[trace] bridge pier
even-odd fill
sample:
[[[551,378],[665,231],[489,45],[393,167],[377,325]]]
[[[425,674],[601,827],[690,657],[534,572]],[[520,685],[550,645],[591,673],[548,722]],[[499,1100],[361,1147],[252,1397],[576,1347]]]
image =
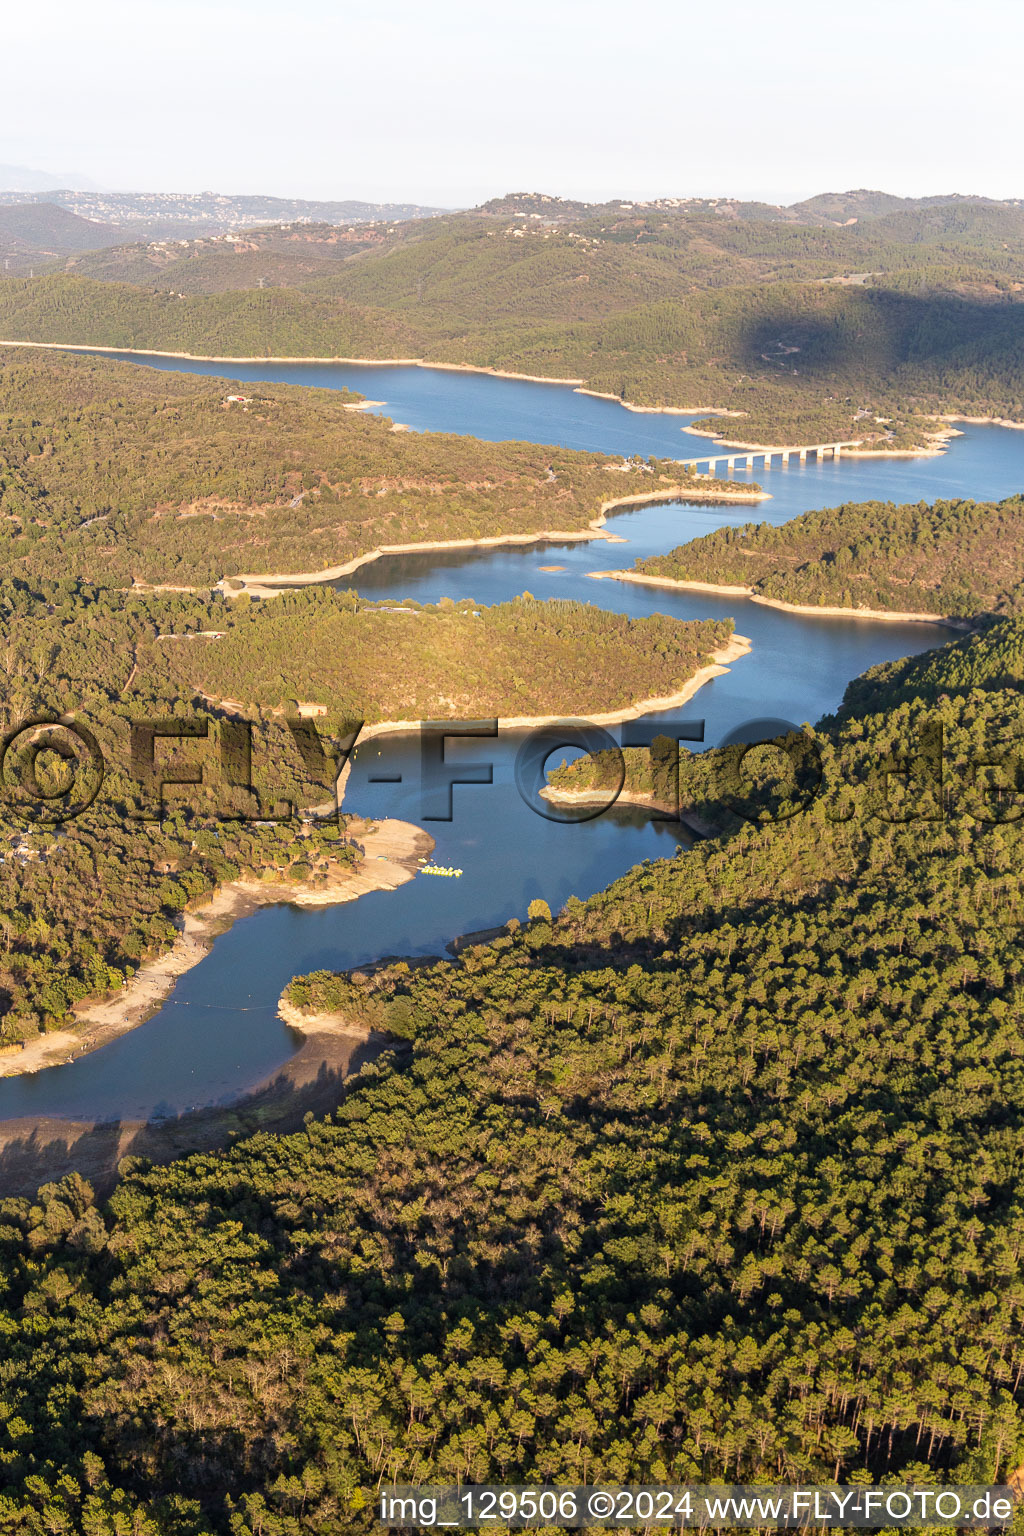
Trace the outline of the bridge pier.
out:
[[[830,456],[834,462],[839,460],[843,450],[856,448],[860,444],[851,441],[814,444],[724,454],[706,455],[677,462],[683,467],[695,473],[705,473],[710,478],[717,478],[741,469],[752,471],[758,459],[762,459],[765,471],[770,469],[777,454],[783,468],[788,468],[792,459],[798,459],[801,465],[806,465],[810,456],[820,463]]]

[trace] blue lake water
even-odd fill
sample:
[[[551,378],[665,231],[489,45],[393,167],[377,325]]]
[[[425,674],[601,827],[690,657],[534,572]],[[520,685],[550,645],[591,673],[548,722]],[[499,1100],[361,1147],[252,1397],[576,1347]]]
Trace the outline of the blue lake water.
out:
[[[558,909],[571,893],[584,899],[643,859],[676,852],[678,830],[624,809],[576,826],[551,823],[522,802],[513,781],[512,763],[520,738],[504,732],[499,741],[452,743],[449,757],[494,763],[494,784],[456,787],[453,821],[423,823],[437,840],[436,860],[465,870],[458,881],[419,876],[395,892],[378,892],[336,907],[302,910],[283,905],[262,909],[217,940],[209,957],[180,979],[171,997],[151,1020],[92,1055],[30,1076],[0,1080],[0,1117],[143,1118],[233,1099],[272,1073],[296,1050],[299,1038],[275,1016],[278,997],[292,975],[318,967],[346,968],[390,954],[441,954],[451,937],[520,916],[537,895]],[[489,604],[529,590],[537,597],[571,597],[633,616],[659,611],[681,618],[733,617],[754,651],[700,691],[685,711],[687,718],[704,718],[708,746],[745,721],[772,715],[800,725],[836,707],[849,680],[873,664],[941,644],[949,633],[935,626],[793,616],[741,600],[592,580],[589,571],[622,567],[724,524],[767,518],[779,522],[812,507],[866,499],[902,501],[961,495],[992,499],[1024,489],[1024,432],[970,426],[942,457],[893,461],[848,459],[756,473],[773,499],[758,506],[672,504],[631,509],[611,518],[607,529],[628,542],[589,541],[391,557],[362,568],[345,582],[371,597],[471,598]],[[357,389],[416,430],[455,430],[494,440],[515,438],[618,453],[687,457],[699,452],[702,441],[680,431],[683,417],[634,413],[565,387],[411,367],[193,364],[188,370],[254,382],[263,380]],[[369,741],[357,754],[344,805],[360,813],[421,821],[417,744],[406,736]],[[371,784],[381,773],[401,773],[401,784]],[[152,358],[151,365],[180,370],[181,362]]]

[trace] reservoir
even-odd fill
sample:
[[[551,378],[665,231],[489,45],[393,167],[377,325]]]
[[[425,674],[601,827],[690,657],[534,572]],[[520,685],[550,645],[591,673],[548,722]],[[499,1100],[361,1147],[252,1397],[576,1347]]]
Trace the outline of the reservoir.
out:
[[[536,896],[557,910],[571,894],[585,899],[645,859],[673,855],[684,832],[626,807],[579,825],[546,821],[520,799],[511,769],[521,737],[506,731],[495,741],[450,743],[448,758],[493,764],[493,783],[456,786],[451,822],[421,820],[418,739],[400,734],[371,739],[356,752],[344,808],[372,817],[397,817],[422,824],[436,840],[435,863],[464,870],[460,879],[418,877],[395,891],[378,891],[339,906],[302,909],[282,905],[260,909],[217,939],[209,956],[179,979],[169,999],[147,1023],[69,1064],[0,1082],[0,1118],[47,1116],[83,1119],[145,1119],[236,1099],[275,1071],[301,1042],[276,1016],[278,997],[293,975],[318,968],[344,969],[391,955],[441,955],[453,937],[520,917]],[[548,543],[388,557],[363,567],[342,583],[374,598],[471,598],[489,605],[530,590],[536,597],[570,597],[633,616],[659,611],[682,619],[731,617],[754,649],[697,694],[683,712],[686,719],[704,719],[707,746],[746,721],[771,715],[801,725],[836,707],[850,679],[874,664],[926,649],[951,637],[941,626],[795,616],[738,599],[592,580],[591,571],[622,567],[722,525],[767,519],[779,523],[808,508],[866,500],[912,501],[961,496],[993,500],[1024,489],[1024,432],[995,427],[967,427],[941,457],[887,460],[847,458],[733,477],[758,479],[774,499],[755,506],[675,504],[627,509],[609,519],[607,531],[628,542]],[[389,416],[418,430],[463,432],[492,440],[519,439],[626,455],[694,458],[709,441],[683,432],[685,416],[636,412],[563,386],[422,368],[316,364],[216,364],[131,356],[131,361],[255,382],[261,380],[360,390]]]

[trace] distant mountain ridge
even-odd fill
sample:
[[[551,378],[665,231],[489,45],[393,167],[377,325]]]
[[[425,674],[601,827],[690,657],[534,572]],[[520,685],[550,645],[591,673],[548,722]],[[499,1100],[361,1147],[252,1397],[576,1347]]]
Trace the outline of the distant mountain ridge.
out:
[[[93,191],[97,190],[97,184],[91,179],[75,172],[48,173],[20,165],[0,164],[0,196],[9,192],[28,193],[44,193],[65,188]]]
[[[394,222],[433,216],[446,210],[406,203],[370,203],[356,200],[324,201],[281,198],[256,194],[233,195],[210,192],[187,193],[78,191],[67,187],[40,191],[0,190],[0,199],[15,203],[47,202],[86,219],[125,227],[137,234],[156,234],[169,238],[199,233],[216,233],[254,225],[310,220],[333,225],[384,220]]]
[[[88,220],[53,203],[42,201],[0,206],[0,259],[4,273],[26,276],[34,270],[49,270],[56,261],[112,245],[126,234],[116,225]]]
[[[407,203],[296,199],[257,194],[226,194],[214,192],[104,192],[56,183],[56,178],[0,164],[0,203],[50,203],[84,219],[115,226],[138,237],[176,238],[219,233],[260,225],[305,222],[332,225],[372,222],[404,222],[461,211]],[[487,201],[471,211],[484,216],[540,219],[556,225],[587,217],[650,213],[826,226],[839,226],[939,208],[1012,209],[1024,208],[1024,199],[1001,200],[955,193],[908,198],[872,189],[853,189],[841,192],[825,192],[787,206],[730,197],[667,196],[653,199],[618,198],[593,203],[540,192],[511,192]]]
[[[601,202],[584,202],[536,192],[518,192],[491,199],[472,211],[486,215],[539,218],[559,223],[599,214],[609,216],[633,212],[689,213],[698,217],[717,216],[819,225],[838,225],[954,205],[976,208],[1015,209],[1024,206],[1024,199],[999,200],[956,193],[909,198],[867,188],[838,192],[826,192],[787,206],[728,197],[706,198],[685,196],[650,199],[612,199]]]
[[[786,211],[809,221],[819,219],[836,223],[844,223],[853,219],[875,219],[898,213],[918,212],[942,206],[961,205],[977,208],[1018,208],[1024,205],[1021,199],[1000,200],[956,193],[907,198],[873,190],[860,189],[841,193],[824,193],[791,205]]]

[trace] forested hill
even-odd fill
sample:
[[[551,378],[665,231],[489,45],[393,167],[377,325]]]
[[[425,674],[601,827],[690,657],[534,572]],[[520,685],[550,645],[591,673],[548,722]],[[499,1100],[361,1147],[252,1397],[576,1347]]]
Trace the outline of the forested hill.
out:
[[[938,649],[876,666],[855,679],[847,687],[838,717],[840,721],[882,712],[918,700],[930,706],[946,697],[958,705],[975,690],[1012,695],[1024,685],[1024,650],[1020,617],[1011,622],[998,622],[979,633]]]
[[[241,572],[299,573],[333,566],[386,545],[588,529],[606,501],[690,482],[697,495],[715,488],[667,465],[664,477],[650,465],[523,443],[491,444],[456,435],[393,431],[390,420],[353,409],[360,397],[341,391],[170,375],[104,359],[10,349],[0,355],[0,573],[48,577],[56,571],[100,585],[206,586]]]
[[[868,502],[806,512],[777,527],[766,523],[724,528],[636,564],[635,573],[674,580],[748,587],[756,595],[791,604],[932,614],[969,620],[984,614],[1014,611],[1020,607],[1024,580],[1024,497],[1017,495],[998,503],[963,500],[908,504]]]
[[[386,224],[360,224],[347,227],[304,223],[296,225],[249,229],[239,233],[196,235],[189,239],[133,241],[96,250],[67,259],[64,269],[79,276],[154,288],[160,281],[171,282],[178,293],[210,293],[260,287],[284,288],[300,286],[338,271],[340,264],[363,252],[393,243],[393,233]]]
[[[221,606],[212,637],[192,632],[155,640],[137,651],[140,682],[188,697],[231,698],[250,708],[288,707],[291,701],[316,704],[336,715],[367,721],[494,716],[505,718],[551,714],[588,716],[631,707],[643,699],[674,695],[731,635],[732,621],[680,622],[658,614],[632,619],[573,601],[538,601],[529,595],[491,607],[445,599],[439,607],[361,603],[355,595],[314,586],[266,603]]]
[[[42,202],[0,206],[0,258],[4,271],[27,275],[34,267],[37,271],[43,262],[106,246],[125,234],[115,226],[90,221],[52,203]]]
[[[722,406],[746,413],[737,435],[750,442],[802,442],[860,437],[894,449],[926,442],[929,414],[942,411],[1024,418],[1021,374],[1024,207],[981,199],[951,198],[872,205],[863,218],[840,203],[783,211],[716,203],[583,206],[507,198],[471,212],[403,223],[247,231],[244,239],[142,242],[79,258],[68,272],[0,282],[0,337],[242,356],[422,358],[583,380],[589,387],[644,405]]]
[[[407,1038],[413,1055],[366,1067],[333,1117],[286,1138],[265,1135],[158,1169],[131,1162],[107,1207],[75,1179],[3,1205],[4,1476],[9,1531],[136,1529],[168,1536],[372,1530],[372,1490],[383,1481],[823,1481],[857,1474],[914,1483],[1002,1479],[1024,1460],[1024,1289],[1020,1184],[1024,1113],[1019,794],[972,787],[970,760],[1023,748],[1024,622],[1000,621],[988,640],[1001,648],[1006,680],[969,639],[913,664],[930,680],[925,704],[882,691],[883,713],[859,713],[817,735],[826,787],[803,815],[748,822],[728,838],[635,870],[602,893],[426,971],[394,965],[371,980],[315,978],[296,997],[328,999]],[[943,724],[947,757],[943,796],[913,752],[929,722]],[[910,757],[910,780],[883,788],[879,773]]]

